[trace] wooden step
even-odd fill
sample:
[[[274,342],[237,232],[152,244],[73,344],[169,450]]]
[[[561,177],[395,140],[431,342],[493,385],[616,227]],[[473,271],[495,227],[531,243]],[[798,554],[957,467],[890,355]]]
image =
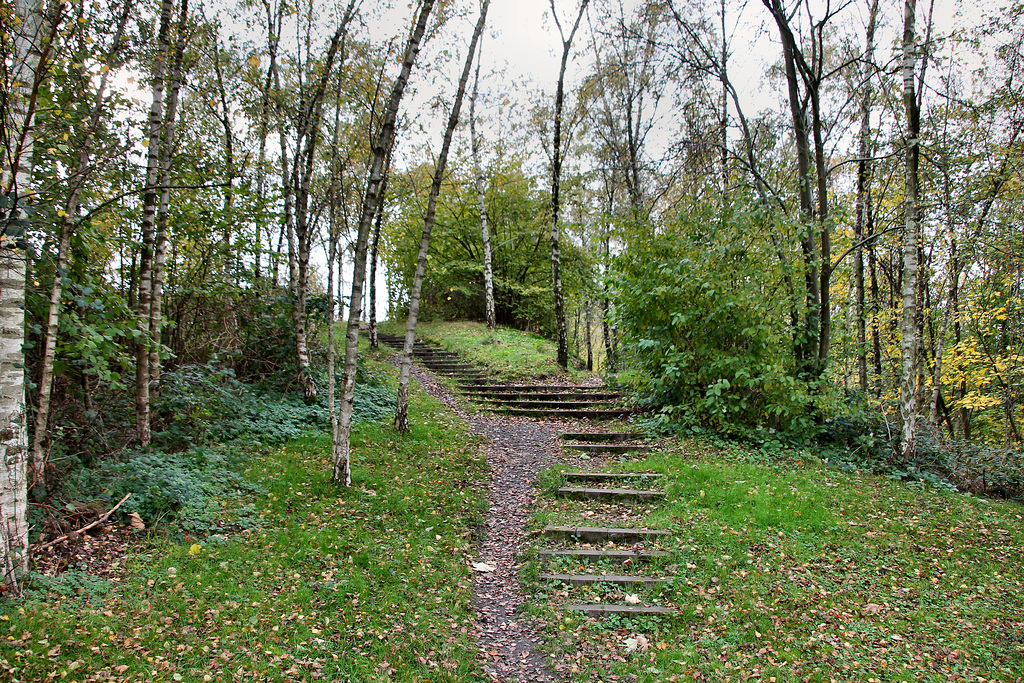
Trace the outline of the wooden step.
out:
[[[538,550],[538,558],[542,561],[550,561],[554,559],[563,557],[581,562],[597,562],[601,561],[618,562],[640,562],[669,557],[670,553],[663,551],[600,550],[578,549],[570,549],[568,550]]]
[[[501,391],[528,392],[541,391],[546,392],[553,391],[566,392],[570,391],[578,393],[584,394],[590,391],[603,390],[603,387],[586,387],[575,385],[549,385],[539,384],[517,385],[490,384],[482,387],[475,387],[472,391]]]
[[[664,530],[624,528],[548,525],[544,530],[545,535],[551,538],[566,539],[578,539],[583,542],[592,543],[604,543],[610,541],[639,542],[655,540],[668,537],[670,533]]]
[[[604,406],[610,407],[609,401],[577,399],[579,400],[558,401],[536,400],[516,400],[506,401],[502,400],[482,401],[483,405],[491,406],[495,408],[528,408],[561,410],[581,408],[596,408]]]
[[[595,444],[564,443],[562,448],[577,450],[592,453],[619,453],[642,452],[649,452],[652,446],[640,444],[617,444],[613,443]]]
[[[569,441],[588,442],[625,442],[644,439],[644,434],[635,433],[615,432],[578,432],[576,433],[564,433],[560,435],[560,439]]]
[[[628,409],[541,409],[519,408],[502,408],[493,410],[515,416],[545,418],[613,419],[627,417],[633,413]]]
[[[659,473],[634,473],[630,472],[620,473],[590,472],[562,472],[563,476],[570,481],[580,481],[603,482],[629,480],[639,479],[644,481],[660,479],[664,479],[664,475]]]
[[[603,583],[625,586],[641,585],[645,587],[657,586],[665,582],[666,578],[629,575],[606,575],[542,573],[538,576],[542,580],[556,581],[565,584],[575,586],[593,585]]]
[[[583,398],[589,400],[601,400],[612,401],[621,398],[623,394],[588,392],[583,393],[569,392],[508,392],[467,390],[462,393],[473,400],[483,399],[504,400],[526,400],[540,398],[547,400],[572,400],[578,398]]]
[[[656,490],[644,490],[617,488],[588,488],[565,487],[557,489],[559,494],[567,497],[600,500],[608,499],[613,500],[651,500],[662,499],[666,496],[664,491]]]
[[[612,614],[625,615],[653,615],[662,614],[667,615],[679,613],[673,608],[658,606],[629,605],[609,604],[570,604],[565,606],[565,610],[576,611],[580,611],[590,616],[608,615]]]

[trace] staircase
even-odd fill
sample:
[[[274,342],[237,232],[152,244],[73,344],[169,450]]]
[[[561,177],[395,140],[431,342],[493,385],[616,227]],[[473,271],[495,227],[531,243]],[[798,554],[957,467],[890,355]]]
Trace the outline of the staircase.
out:
[[[640,600],[639,593],[649,594],[669,578],[660,569],[671,560],[671,554],[661,548],[671,537],[668,531],[660,529],[593,526],[549,525],[542,531],[546,546],[537,550],[538,561],[546,568],[556,567],[540,574],[539,579],[562,584],[570,593],[581,587],[592,586],[620,587],[623,591],[608,591],[615,596],[631,590],[639,591],[637,595],[626,594],[617,602],[570,602],[565,608],[594,616],[615,614],[624,615],[666,615],[675,613],[675,609]],[[664,499],[664,475],[647,472],[628,472],[566,471],[561,474],[564,484],[555,493],[564,498],[594,500],[624,512],[632,510],[638,505],[654,504]],[[616,456],[649,451],[650,447],[639,434],[628,432],[570,432],[561,434],[562,448],[578,452]]]
[[[561,584],[570,591],[589,586],[612,586],[649,593],[669,578],[657,570],[671,560],[671,554],[660,547],[671,538],[668,531],[660,529],[562,525],[551,524],[542,531],[547,546],[538,549],[538,560],[546,569],[538,578]],[[519,417],[602,420],[628,417],[632,411],[619,405],[622,395],[602,387],[544,384],[494,384],[482,370],[462,360],[459,355],[425,343],[415,343],[412,353],[417,362],[436,374],[454,380],[462,394],[486,411]],[[626,512],[639,505],[654,505],[665,498],[664,475],[646,472],[620,472],[574,471],[561,473],[564,485],[557,488],[557,495],[566,499],[594,501]],[[568,432],[560,435],[561,448],[584,456],[626,457],[652,450],[639,433],[609,431],[605,432]],[[676,613],[676,609],[638,600],[637,596],[627,595],[633,602],[569,603],[565,608],[591,615],[663,615]],[[404,338],[379,333],[380,342],[402,351]]]

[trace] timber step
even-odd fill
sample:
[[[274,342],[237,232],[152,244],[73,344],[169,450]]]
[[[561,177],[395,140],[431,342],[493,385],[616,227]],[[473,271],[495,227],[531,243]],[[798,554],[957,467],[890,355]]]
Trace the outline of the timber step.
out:
[[[565,609],[572,611],[580,611],[589,616],[608,615],[612,614],[619,615],[637,615],[678,614],[677,609],[660,606],[626,605],[616,604],[597,604],[574,604],[566,605]]]
[[[656,500],[665,498],[665,492],[661,490],[648,490],[617,488],[595,488],[573,487],[563,487],[558,489],[559,494],[566,497],[596,500]]]
[[[563,448],[571,449],[593,453],[616,453],[647,452],[651,451],[651,446],[644,444],[597,443],[586,444],[582,443],[563,443]]]
[[[542,561],[549,561],[559,558],[566,558],[582,562],[597,562],[601,561],[618,562],[641,562],[670,557],[670,553],[663,551],[600,550],[580,549],[570,549],[568,550],[538,550],[538,558]]]
[[[665,582],[666,578],[629,575],[609,575],[540,573],[539,578],[543,580],[554,581],[573,586],[582,586],[603,583],[624,586],[642,585],[646,587],[656,586]]]
[[[617,393],[577,392],[513,392],[475,391],[468,390],[461,393],[474,400],[492,399],[497,400],[525,400],[542,397],[546,400],[571,400],[581,397],[591,400],[605,400],[609,401],[618,399],[623,396]]]
[[[632,414],[632,410],[626,409],[541,409],[519,408],[504,408],[502,409],[490,409],[495,412],[503,412],[515,416],[544,418],[551,417],[590,419],[612,419],[626,417]]]
[[[616,432],[577,432],[575,433],[562,433],[559,438],[563,440],[586,442],[626,442],[638,440],[645,438],[643,434],[638,433]]]
[[[485,406],[497,409],[508,408],[512,409],[519,408],[554,409],[559,410],[585,408],[611,408],[608,401],[579,399],[581,400],[552,401],[546,400],[499,400],[480,402]]]
[[[659,473],[624,472],[620,473],[588,472],[563,472],[562,475],[568,480],[572,481],[609,482],[638,479],[643,480],[664,480],[664,475]]]
[[[476,392],[489,391],[501,391],[530,393],[535,392],[570,392],[584,394],[594,391],[602,390],[604,387],[589,387],[574,385],[555,385],[535,384],[513,385],[490,384],[483,386],[476,386],[468,389],[468,391]]]
[[[617,528],[605,527],[591,527],[548,525],[542,532],[547,536],[554,539],[578,539],[583,542],[590,543],[604,543],[609,541],[634,542],[652,541],[670,536],[669,531],[653,529]]]

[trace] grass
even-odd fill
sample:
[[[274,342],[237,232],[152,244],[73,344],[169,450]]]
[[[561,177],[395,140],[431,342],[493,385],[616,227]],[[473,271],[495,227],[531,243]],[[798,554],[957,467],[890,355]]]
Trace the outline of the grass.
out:
[[[537,582],[535,568],[529,591],[540,598],[532,609],[545,625],[549,649],[562,663],[570,680],[714,681],[1020,681],[1024,667],[1024,592],[1019,561],[1024,542],[1021,507],[1014,503],[985,500],[828,468],[807,453],[766,453],[693,441],[677,445],[635,463],[636,468],[666,473],[670,501],[648,507],[642,523],[674,531],[670,548],[677,578],[639,596],[647,602],[677,607],[678,617],[593,620],[560,611],[563,602],[620,600],[631,590],[607,586],[571,590]],[[555,474],[548,473],[536,526],[581,513],[549,493]]]
[[[583,376],[579,371],[563,371],[555,363],[557,344],[538,335],[509,328],[488,329],[484,323],[466,321],[454,322],[425,322],[417,324],[417,339],[425,339],[452,351],[456,351],[468,362],[486,369],[498,382],[510,382],[528,379],[540,379],[563,378],[569,380]],[[399,335],[404,335],[404,323],[392,323],[381,324],[382,330]]]
[[[122,561],[119,579],[105,582],[74,571],[18,600],[0,603],[0,678],[15,681],[112,681],[345,680],[462,681],[479,675],[471,624],[472,579],[465,560],[484,507],[483,478],[487,467],[466,427],[414,385],[410,409],[413,432],[402,438],[385,422],[359,424],[353,438],[353,487],[341,490],[330,481],[330,438],[319,434],[296,440],[271,455],[251,462],[247,476],[267,491],[250,502],[257,510],[249,530],[230,536],[177,542],[153,537]],[[377,364],[379,370],[394,373],[393,368]]]

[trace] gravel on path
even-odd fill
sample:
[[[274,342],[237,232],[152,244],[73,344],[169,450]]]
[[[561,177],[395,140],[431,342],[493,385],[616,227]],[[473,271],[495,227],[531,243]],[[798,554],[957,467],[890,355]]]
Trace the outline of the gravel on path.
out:
[[[462,410],[456,398],[430,373],[414,365],[412,373],[428,393],[443,402],[470,425],[474,431],[488,440],[483,447],[492,477],[488,485],[488,510],[476,561],[493,567],[495,571],[476,571],[474,583],[477,635],[485,672],[495,681],[521,683],[558,680],[544,656],[534,650],[541,639],[519,610],[526,599],[521,590],[518,574],[518,560],[526,546],[525,528],[535,499],[533,486],[538,472],[554,463],[559,454],[558,435],[569,427],[569,423],[550,421],[540,422],[522,418],[471,415]]]

